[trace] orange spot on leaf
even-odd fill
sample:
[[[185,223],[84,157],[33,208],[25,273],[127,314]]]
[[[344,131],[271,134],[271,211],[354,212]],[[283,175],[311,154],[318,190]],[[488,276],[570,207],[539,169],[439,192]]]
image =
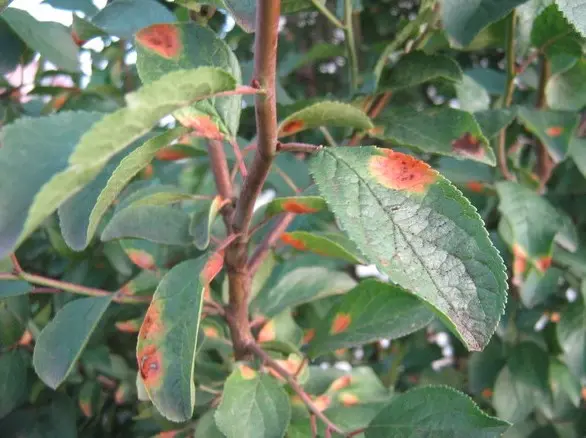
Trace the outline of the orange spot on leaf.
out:
[[[171,24],[155,24],[139,31],[136,35],[136,39],[139,43],[163,57],[169,59],[178,57],[182,47],[178,28]]]
[[[174,161],[184,159],[190,156],[184,151],[172,148],[173,147],[168,147],[159,150],[155,156],[158,160],[163,161]]]
[[[308,206],[302,203],[293,200],[289,200],[282,203],[282,208],[284,211],[299,214],[305,214],[314,213],[318,211],[317,209]]]
[[[348,329],[352,321],[351,315],[344,313],[338,313],[335,317],[330,330],[330,334],[338,334],[343,332]]]
[[[86,40],[82,40],[79,36],[76,31],[71,31],[71,36],[73,40],[76,45],[81,47],[84,43],[85,45]]]
[[[493,394],[493,390],[490,388],[485,388],[484,390],[483,388],[481,395],[485,398],[491,398]]]
[[[561,317],[560,313],[558,312],[553,312],[550,317],[550,321],[554,323],[558,323],[560,321]]]
[[[141,250],[131,249],[127,251],[128,257],[134,264],[143,269],[149,270],[153,270],[155,267],[155,262],[153,256],[145,251]]]
[[[33,338],[31,332],[28,330],[26,330],[23,334],[18,342],[19,345],[21,345],[25,346],[30,344]]]
[[[314,328],[311,328],[304,331],[303,342],[305,344],[309,343],[315,337],[316,331]]]
[[[355,394],[347,392],[344,392],[339,395],[339,399],[342,404],[347,407],[352,406],[359,404],[360,400],[359,399]]]
[[[280,136],[285,136],[294,134],[300,131],[304,128],[305,124],[305,122],[301,120],[292,120],[283,125],[280,131]]]
[[[346,375],[335,379],[330,386],[329,391],[338,391],[349,386],[351,383],[352,379],[350,375]]]
[[[136,333],[138,332],[140,328],[135,320],[132,320],[128,321],[124,321],[116,322],[115,326],[119,331],[127,333]]]
[[[218,127],[208,115],[199,115],[195,116],[191,115],[178,115],[177,117],[182,125],[193,130],[193,135],[214,140],[221,140],[225,137],[221,132]]]
[[[535,264],[538,270],[543,273],[544,272],[551,266],[552,261],[552,257],[550,256],[546,256],[540,258],[536,260]]]
[[[257,374],[256,371],[249,367],[244,365],[239,366],[240,373],[241,375],[244,380],[250,380],[255,378]]]
[[[367,132],[372,136],[375,136],[383,134],[385,130],[385,127],[383,126],[376,126],[371,129]]]
[[[212,254],[206,263],[201,274],[201,279],[205,284],[209,284],[223,268],[224,260],[224,251],[219,251]]]
[[[92,415],[92,411],[91,406],[89,402],[80,400],[79,403],[80,410],[81,410],[85,417],[91,417]]]
[[[148,345],[137,352],[137,360],[140,374],[146,387],[158,386],[162,377],[162,358],[160,353],[155,345]]]
[[[484,184],[478,181],[471,181],[467,183],[466,184],[466,188],[473,192],[477,193],[481,193],[484,192],[484,188],[485,188]]]
[[[553,126],[546,129],[546,134],[551,137],[557,137],[561,135],[564,131],[564,128],[560,126]]]
[[[149,179],[153,176],[154,170],[153,165],[151,164],[149,164],[143,169],[142,174],[143,179]]]
[[[69,98],[69,93],[67,92],[63,92],[56,96],[53,100],[51,105],[53,109],[58,110],[62,108],[65,104]]]
[[[513,248],[513,264],[512,268],[513,274],[513,283],[516,285],[520,285],[522,282],[523,276],[527,266],[527,259],[525,251],[517,244],[514,244],[512,250]]]
[[[583,400],[586,400],[586,387],[583,387],[581,390],[581,395]]]
[[[144,339],[152,340],[159,336],[162,332],[164,327],[160,314],[159,306],[157,302],[152,302],[149,307],[145,316],[139,332],[139,338]]]
[[[429,185],[435,182],[437,178],[437,172],[432,169],[428,164],[413,157],[405,154],[386,149],[381,151],[382,154],[373,156],[370,160],[369,167],[370,172],[379,184],[392,189],[418,193],[424,193]]]
[[[206,336],[210,338],[217,338],[219,337],[219,333],[217,329],[215,327],[211,326],[207,326],[203,329],[205,336]]]
[[[475,157],[483,157],[485,152],[481,143],[477,137],[468,132],[466,132],[460,137],[452,142],[452,151],[460,155],[470,156]]]
[[[289,245],[298,250],[303,251],[307,249],[305,243],[301,240],[294,237],[289,233],[283,233],[281,237],[281,240],[285,243]]]
[[[157,436],[157,438],[174,438],[179,435],[180,431],[174,430],[172,431],[166,431],[160,432]]]
[[[326,395],[322,395],[316,398],[315,397],[314,403],[315,407],[321,412],[322,412],[328,408],[331,404],[331,398]]]
[[[274,321],[270,321],[266,324],[265,324],[259,333],[258,338],[258,342],[262,343],[265,342],[273,341],[276,337],[276,335]]]

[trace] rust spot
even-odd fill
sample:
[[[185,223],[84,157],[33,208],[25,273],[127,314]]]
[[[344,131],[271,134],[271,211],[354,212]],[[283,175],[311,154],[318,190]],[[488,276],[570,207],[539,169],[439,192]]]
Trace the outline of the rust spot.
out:
[[[273,341],[276,337],[276,335],[274,321],[270,321],[264,325],[260,332],[258,336],[258,342],[262,343],[265,342]]]
[[[466,132],[460,137],[452,142],[452,151],[460,155],[470,156],[475,157],[480,157],[484,156],[485,152],[478,138],[470,133]]]
[[[19,345],[25,346],[30,344],[33,338],[31,332],[28,330],[26,330],[23,334],[18,342]]]
[[[348,392],[344,392],[339,395],[339,399],[342,404],[347,407],[352,406],[359,404],[360,400],[359,399],[355,394]]]
[[[86,40],[82,40],[79,36],[75,30],[71,31],[71,36],[75,44],[80,47],[84,44],[85,44]]]
[[[477,193],[481,193],[484,192],[485,187],[483,183],[478,181],[471,181],[467,183],[466,184],[466,188],[473,192]]]
[[[325,395],[321,395],[321,396],[315,398],[314,402],[314,406],[321,412],[322,412],[328,408],[331,404],[331,399],[329,396]]]
[[[338,313],[335,317],[330,330],[330,334],[338,334],[343,332],[348,329],[352,321],[351,315],[344,313]]]
[[[281,237],[281,240],[285,243],[289,245],[298,250],[302,251],[307,250],[305,243],[301,240],[294,237],[289,233],[283,233]]]
[[[155,436],[158,438],[174,438],[178,436],[180,431],[174,430],[172,431],[165,431],[161,432],[157,435]]]
[[[513,251],[513,264],[512,268],[513,274],[513,284],[518,285],[522,283],[523,276],[527,266],[527,259],[526,254],[522,248],[518,244],[514,244],[512,249]]]
[[[169,59],[178,57],[182,47],[178,28],[171,24],[155,24],[139,31],[136,35],[136,39],[139,43],[163,57]]]
[[[241,365],[239,368],[240,372],[241,375],[244,380],[251,380],[255,378],[257,374],[256,371],[249,367],[245,365]]]
[[[340,357],[344,356],[346,354],[347,350],[348,349],[342,348],[341,348],[334,351],[335,356]]]
[[[176,149],[172,147],[168,147],[159,150],[155,156],[158,160],[163,161],[174,161],[184,159],[190,156],[184,151]]]
[[[162,377],[161,373],[162,359],[160,353],[155,345],[148,345],[137,352],[137,358],[140,374],[146,387],[158,386]]]
[[[213,338],[217,338],[219,337],[219,333],[217,329],[215,327],[211,326],[205,326],[203,330],[206,337]]]
[[[297,201],[289,200],[290,201],[285,201],[280,205],[284,211],[299,214],[305,214],[314,213],[318,211],[317,209],[308,206],[304,204]]]
[[[560,126],[553,126],[546,129],[546,134],[551,137],[557,137],[561,135],[564,131],[564,128]]]
[[[127,333],[136,333],[138,332],[140,328],[138,325],[136,320],[130,320],[128,321],[124,321],[116,322],[115,326],[119,331]]]
[[[161,320],[159,306],[157,302],[152,302],[149,307],[140,328],[139,335],[139,339],[147,339],[152,340],[162,333],[164,325]]]
[[[290,400],[292,405],[305,406],[305,404],[299,395],[295,394],[290,397]]]
[[[481,395],[485,398],[491,398],[493,394],[493,390],[490,388],[485,388],[484,390],[483,388]]]
[[[315,337],[316,331],[314,328],[311,328],[304,331],[303,342],[305,344],[309,343]]]
[[[338,391],[349,386],[351,383],[352,379],[350,375],[347,375],[340,377],[335,380],[332,383],[328,391]]]
[[[178,115],[177,117],[182,125],[193,130],[193,135],[214,140],[222,140],[224,136],[210,117],[206,115],[199,115],[195,116],[191,115]]]
[[[305,122],[301,120],[291,120],[281,127],[280,132],[280,136],[285,136],[292,135],[302,130],[303,130],[304,126],[305,126]]]
[[[79,405],[80,409],[85,417],[91,417],[92,415],[92,411],[91,406],[89,402],[84,400],[80,400],[79,403]]]
[[[51,104],[52,108],[56,110],[58,110],[62,108],[68,100],[69,98],[69,94],[68,92],[64,92],[57,95],[53,100]]]
[[[581,396],[583,400],[586,400],[586,387],[583,387],[581,390]]]
[[[223,268],[224,260],[224,251],[218,251],[211,255],[205,265],[201,274],[201,278],[204,284],[209,284]]]
[[[553,323],[557,323],[560,321],[561,317],[560,313],[558,312],[553,312],[550,317],[550,321]]]
[[[535,265],[538,270],[543,273],[544,272],[551,266],[552,261],[552,257],[550,256],[545,256],[540,258],[535,261]]]
[[[426,163],[408,155],[390,150],[384,149],[381,154],[371,157],[369,165],[369,170],[372,176],[376,179],[378,183],[386,187],[397,190],[403,190],[416,193],[424,193],[429,185],[435,182],[437,178],[437,172]]]
[[[151,270],[155,270],[155,262],[153,256],[145,251],[143,250],[131,249],[127,251],[128,258],[136,265],[142,269]]]
[[[367,132],[372,136],[376,136],[384,134],[385,128],[384,126],[376,126],[372,128]]]

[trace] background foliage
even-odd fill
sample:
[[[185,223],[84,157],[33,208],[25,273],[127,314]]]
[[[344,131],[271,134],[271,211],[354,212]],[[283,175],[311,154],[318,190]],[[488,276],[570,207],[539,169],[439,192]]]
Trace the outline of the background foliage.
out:
[[[278,135],[282,143],[252,221],[252,243],[268,250],[255,259],[249,309],[258,358],[235,361],[229,328],[223,316],[230,289],[220,253],[237,238],[225,231],[221,214],[232,201],[218,195],[212,171],[214,144],[226,155],[236,188],[243,187],[243,164],[250,172],[256,141],[253,77],[255,2],[247,0],[190,1],[114,0],[97,8],[91,0],[44,0],[53,7],[73,12],[71,25],[40,21],[0,0],[0,361],[0,436],[5,437],[220,437],[345,436],[542,437],[579,438],[586,432],[586,206],[585,73],[586,2],[582,0],[282,0],[277,69]],[[416,182],[396,177],[414,174]]]

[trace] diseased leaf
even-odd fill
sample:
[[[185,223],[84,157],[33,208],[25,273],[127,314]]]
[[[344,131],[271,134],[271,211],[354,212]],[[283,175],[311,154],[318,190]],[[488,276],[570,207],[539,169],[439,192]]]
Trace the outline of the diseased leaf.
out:
[[[460,337],[470,350],[480,350],[486,345],[500,318],[506,301],[506,278],[502,260],[492,244],[477,212],[455,187],[425,163],[405,154],[373,147],[324,149],[316,154],[309,164],[319,189],[344,229],[369,261],[373,262],[396,283],[411,291],[434,307],[448,326]]]
[[[149,83],[158,79],[167,73],[182,69],[187,69],[205,66],[211,66],[220,68],[232,75],[238,85],[242,80],[239,62],[224,40],[220,39],[211,29],[192,23],[176,23],[174,24],[157,24],[141,30],[136,36],[136,44],[138,56],[137,63],[138,72],[143,82]],[[209,137],[221,136],[225,134],[234,138],[238,132],[242,102],[241,95],[214,97],[197,103],[177,114],[178,118],[184,125],[194,129],[196,133]]]
[[[508,423],[485,414],[478,407],[469,397],[448,387],[430,386],[411,390],[394,398],[371,422],[365,432],[366,438],[379,438],[404,435],[407,430],[414,430],[415,436],[432,436],[436,438],[466,438],[470,437],[487,438],[498,438],[509,427]]]
[[[225,434],[227,438],[259,438],[272,437],[279,438],[283,437],[288,426],[291,416],[291,408],[288,395],[275,379],[267,375],[261,374],[245,365],[240,365],[232,373],[226,382],[221,403],[215,414],[215,421],[221,432]]]
[[[194,237],[194,244],[197,249],[204,250],[209,246],[211,230],[214,222],[218,214],[222,208],[229,200],[224,199],[220,196],[216,196],[213,200],[208,203],[208,207],[201,214],[197,214],[192,217],[189,227],[189,234]]]
[[[292,196],[290,197],[275,198],[268,204],[265,210],[266,217],[271,217],[281,213],[288,212],[298,214],[309,214],[319,212],[328,208],[324,199],[318,196]]]
[[[442,19],[446,32],[460,44],[463,46],[470,44],[476,35],[483,29],[490,24],[506,16],[511,10],[525,2],[527,0],[442,0]]]
[[[360,109],[345,103],[330,101],[325,101],[311,105],[293,113],[287,117],[279,124],[278,133],[278,137],[284,137],[292,135],[305,130],[317,128],[323,126],[336,126],[352,128],[360,130],[367,130],[373,128],[370,118]]]
[[[2,18],[27,45],[56,65],[70,72],[79,72],[79,50],[66,27],[59,23],[47,21],[39,22],[27,12],[16,8],[9,8],[2,13]]]
[[[182,210],[168,206],[144,205],[140,206],[129,206],[116,213],[104,229],[101,236],[102,241],[125,238],[138,238],[161,244],[172,245],[187,245],[191,244],[192,239],[189,233],[190,218],[188,214]]]
[[[136,352],[139,371],[146,390],[151,400],[159,412],[169,420],[177,422],[187,421],[191,418],[195,404],[194,368],[197,341],[204,295],[209,284],[222,268],[224,255],[216,253],[211,255],[185,261],[172,268],[165,276],[157,288],[140,329]]]
[[[344,294],[342,299],[331,309],[328,315],[316,329],[316,336],[310,343],[309,354],[314,356],[341,348],[346,348],[372,342],[382,338],[389,339],[401,337],[424,327],[432,320],[433,314],[424,303],[400,287],[374,280],[366,280],[358,284],[355,288]]]
[[[339,258],[353,264],[362,264],[364,261],[360,254],[353,253],[351,250],[321,234],[314,233],[303,231],[284,232],[281,236],[281,241],[300,251],[309,251],[323,256]]]
[[[546,147],[555,163],[565,160],[568,151],[571,137],[577,125],[578,121],[577,114],[572,112],[552,111],[543,111],[527,108],[529,107],[520,107],[517,112],[520,122],[540,140]]]
[[[458,81],[462,79],[462,71],[456,61],[452,58],[443,55],[429,54],[419,51],[413,51],[401,57],[396,64],[383,70],[378,85],[378,91],[396,90],[415,86],[437,79],[443,79],[454,82]]]
[[[424,151],[438,154],[470,159],[494,166],[496,162],[495,156],[473,115],[464,111],[448,108],[436,108],[419,112],[407,109],[388,111],[376,121],[381,130],[375,128],[373,136],[395,142],[401,145],[411,146]]]
[[[582,0],[555,0],[556,5],[563,14],[567,19],[582,35],[582,36],[586,36],[586,1]]]
[[[80,298],[70,302],[57,312],[53,320],[46,325],[37,339],[33,356],[33,363],[36,373],[46,385],[54,389],[63,383],[72,371],[78,359],[103,315],[112,301],[113,295],[108,296]]]
[[[187,132],[187,128],[178,127],[147,140],[142,145],[128,153],[124,151],[116,155],[104,168],[96,178],[81,191],[62,205],[58,211],[62,233],[69,247],[77,251],[85,249],[93,237],[102,217],[106,213],[107,209],[130,181],[143,169],[148,165],[160,148],[165,146],[181,135]]]

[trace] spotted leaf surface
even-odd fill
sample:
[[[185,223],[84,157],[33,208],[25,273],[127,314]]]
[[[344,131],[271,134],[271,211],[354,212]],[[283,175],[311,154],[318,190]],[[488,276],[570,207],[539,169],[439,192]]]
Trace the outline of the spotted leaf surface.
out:
[[[295,231],[291,232],[283,233],[281,237],[282,242],[300,251],[309,251],[323,256],[339,258],[353,264],[365,263],[360,254],[355,253],[341,244],[332,240],[325,235],[303,231]]]
[[[548,150],[549,154],[556,163],[564,160],[568,153],[571,138],[578,122],[577,114],[573,112],[555,111],[543,111],[532,109],[525,107],[520,107],[518,111],[518,117],[522,124],[531,132],[538,137]]]
[[[494,166],[496,162],[495,155],[481,129],[471,113],[464,111],[448,108],[437,108],[419,112],[407,109],[389,111],[376,121],[377,128],[373,129],[372,136],[395,142],[399,144],[414,147],[422,151],[469,159],[477,161]]]
[[[265,212],[266,216],[269,217],[286,212],[298,214],[312,214],[327,209],[326,201],[322,197],[316,196],[293,196],[291,197],[287,197],[277,198],[271,201],[267,206]]]
[[[408,155],[374,147],[325,149],[316,154],[309,164],[320,191],[337,217],[342,227],[370,262],[374,263],[396,283],[406,288],[433,306],[447,324],[462,340],[469,349],[478,350],[484,347],[497,326],[506,301],[506,277],[502,260],[490,240],[479,215],[466,198],[442,176],[426,164]]]
[[[398,338],[425,327],[433,319],[433,313],[423,302],[400,287],[374,280],[366,280],[344,295],[341,301],[335,305],[317,329],[315,338],[310,343],[310,354],[314,356],[341,348],[346,348],[363,344],[383,338]]]
[[[241,82],[241,70],[237,59],[226,43],[211,30],[193,23],[175,23],[173,24],[158,24],[142,29],[136,34],[137,60],[138,72],[143,82],[149,83],[172,71],[207,66],[218,67],[232,75],[237,83]],[[221,139],[224,134],[234,137],[238,129],[242,104],[241,96],[225,96],[212,98],[197,103],[177,114],[180,122],[206,138]]]
[[[33,364],[37,374],[45,384],[54,389],[58,387],[70,374],[99,322],[112,301],[113,295],[101,297],[90,297],[77,299],[66,304],[44,328],[38,338],[35,347],[33,357]]]
[[[327,101],[314,104],[300,110],[290,115],[281,122],[278,129],[278,137],[284,137],[289,136],[305,130],[317,128],[324,126],[334,126],[347,127],[362,130],[372,129],[373,125],[369,117],[360,109],[348,104],[340,102]]]
[[[140,376],[151,400],[160,413],[171,421],[182,422],[191,418],[195,402],[194,367],[197,340],[204,294],[210,283],[223,266],[223,255],[215,254],[181,262],[167,273],[156,290],[139,332],[137,347],[137,358]]]
[[[215,420],[220,431],[224,433],[227,438],[263,438],[267,437],[282,438],[287,430],[291,416],[291,408],[288,395],[274,378],[260,373],[244,365],[240,365],[233,372],[227,380],[225,385],[221,404],[215,414]]]

